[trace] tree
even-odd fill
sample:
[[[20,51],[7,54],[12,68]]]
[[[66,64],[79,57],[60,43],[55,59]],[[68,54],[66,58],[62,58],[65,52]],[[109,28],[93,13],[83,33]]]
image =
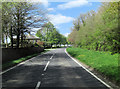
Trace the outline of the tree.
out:
[[[39,10],[30,3],[26,2],[5,2],[1,5],[3,6],[2,11],[3,9],[3,15],[2,19],[3,27],[2,25],[3,36],[3,38],[5,34],[6,38],[7,39],[9,35],[9,38],[13,39],[12,38],[11,36],[15,35],[16,37],[17,35],[17,44],[16,42],[17,48],[19,48],[19,45],[21,41],[21,46],[22,46],[24,34],[27,32],[30,32],[32,28],[40,28],[45,21],[47,20],[46,15],[45,17],[46,12],[42,10],[42,7],[41,10]],[[12,29],[11,31],[11,27],[12,25]],[[7,40],[6,41],[7,44]],[[12,44],[12,40],[11,42]]]
[[[73,21],[74,29],[77,31],[81,30],[80,29],[81,22],[80,21],[80,17],[77,18],[77,19]]]
[[[67,45],[67,40],[65,36],[61,35],[61,42],[59,42],[65,46],[66,43]]]
[[[63,35],[60,34],[51,22],[49,22],[45,23],[42,27],[40,31],[39,29],[36,34],[36,36],[40,38],[42,40],[40,41],[45,41],[46,43],[50,43],[52,47],[53,44],[59,45],[57,44],[65,43],[65,37],[64,39]]]
[[[11,5],[10,6],[10,2],[3,2],[2,5],[2,41],[4,44],[4,38],[7,38],[6,39],[6,46],[7,48],[7,43],[9,42],[7,42],[9,35],[10,27],[12,23],[12,19],[11,21],[12,15],[11,16],[12,9],[10,9],[14,7]],[[11,2],[13,5],[15,4]],[[6,37],[4,37],[4,36],[5,36]]]
[[[85,14],[80,14],[80,17],[76,19],[74,23],[73,24],[72,31],[68,37],[69,42],[70,42],[76,46],[89,49],[103,51],[112,51],[113,53],[118,52],[120,51],[119,48],[120,50],[120,31],[118,27],[118,18],[119,20],[118,10],[119,6],[117,2],[108,2],[106,3],[102,3],[102,4],[98,10],[97,12],[96,12],[92,10],[88,12]],[[81,22],[79,30],[78,31],[77,25]]]
[[[41,42],[43,40],[43,36],[41,32],[41,29],[37,31],[36,36],[40,38]]]

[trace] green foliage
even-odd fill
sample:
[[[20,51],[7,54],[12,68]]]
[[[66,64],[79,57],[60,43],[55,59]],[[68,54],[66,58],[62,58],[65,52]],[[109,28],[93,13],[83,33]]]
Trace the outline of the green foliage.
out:
[[[43,34],[42,36],[41,30],[38,30],[36,34],[36,36],[40,38],[41,41],[43,38]]]
[[[61,44],[66,44],[67,42],[66,37],[65,37],[59,33],[52,23],[50,22],[49,22],[45,24],[44,25],[42,28],[43,29],[38,30],[36,34],[36,36],[40,38],[42,42],[43,41],[44,41],[51,44],[51,45],[56,44],[56,45]]]
[[[83,14],[78,17],[73,24],[74,24],[71,34],[68,36],[68,40],[74,45],[78,47],[80,47],[94,50],[105,51],[112,51],[113,53],[118,52],[120,52],[120,31],[118,27],[118,22],[119,18],[118,13],[118,8],[120,7],[118,3],[119,2],[110,2],[108,3],[103,3],[97,12],[93,11],[91,11],[83,15]],[[79,30],[75,27],[79,25]]]
[[[118,58],[119,54],[117,54],[111,55],[111,52],[102,52],[89,50],[85,49],[77,48],[67,48],[68,53],[72,56],[76,58],[82,62],[88,65],[97,70],[108,77],[112,80],[114,80],[118,82],[120,82],[120,80],[118,68],[119,68],[118,65],[118,60],[119,62]]]

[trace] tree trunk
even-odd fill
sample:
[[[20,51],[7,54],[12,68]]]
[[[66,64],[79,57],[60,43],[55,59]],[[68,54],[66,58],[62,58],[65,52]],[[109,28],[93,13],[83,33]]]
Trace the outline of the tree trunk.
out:
[[[97,44],[96,48],[96,52],[98,49],[98,43],[95,44]]]
[[[16,47],[19,48],[19,44],[20,34],[19,32],[17,35],[17,42]]]
[[[21,47],[23,47],[23,29],[21,32]]]
[[[6,48],[8,47],[7,44],[8,46],[7,38],[7,34],[6,37]]]
[[[99,51],[101,51],[102,44],[100,44]]]
[[[2,32],[2,43],[4,44],[5,43],[4,40],[4,34]]]
[[[60,42],[60,46],[61,48],[61,44]]]
[[[11,40],[11,48],[13,48],[13,36],[12,29],[12,25],[10,30]]]
[[[20,11],[21,10],[17,9],[17,25],[18,23],[17,28],[17,32],[18,30],[17,35],[17,40],[16,47],[19,48],[19,44],[20,34],[20,13],[19,15]]]

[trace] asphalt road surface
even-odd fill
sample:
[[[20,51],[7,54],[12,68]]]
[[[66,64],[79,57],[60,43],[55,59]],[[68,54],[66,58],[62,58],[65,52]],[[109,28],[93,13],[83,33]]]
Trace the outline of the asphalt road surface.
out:
[[[56,89],[93,89],[109,89],[106,85],[102,83],[97,79],[89,73],[84,69],[68,56],[65,52],[65,48],[60,48],[53,50],[49,51],[42,55],[39,55],[20,65],[2,74],[2,89],[47,89]]]

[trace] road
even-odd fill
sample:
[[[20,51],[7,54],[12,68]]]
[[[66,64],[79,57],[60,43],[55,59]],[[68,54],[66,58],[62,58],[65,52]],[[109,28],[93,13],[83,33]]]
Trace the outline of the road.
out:
[[[47,89],[45,88],[51,89],[57,88],[56,89],[93,89],[109,89],[106,85],[101,82],[96,78],[79,65],[65,53],[65,48],[57,48],[59,49],[52,50],[47,52],[42,55],[39,55],[25,62],[26,63],[20,63],[22,64],[2,74],[2,89],[39,89]]]

